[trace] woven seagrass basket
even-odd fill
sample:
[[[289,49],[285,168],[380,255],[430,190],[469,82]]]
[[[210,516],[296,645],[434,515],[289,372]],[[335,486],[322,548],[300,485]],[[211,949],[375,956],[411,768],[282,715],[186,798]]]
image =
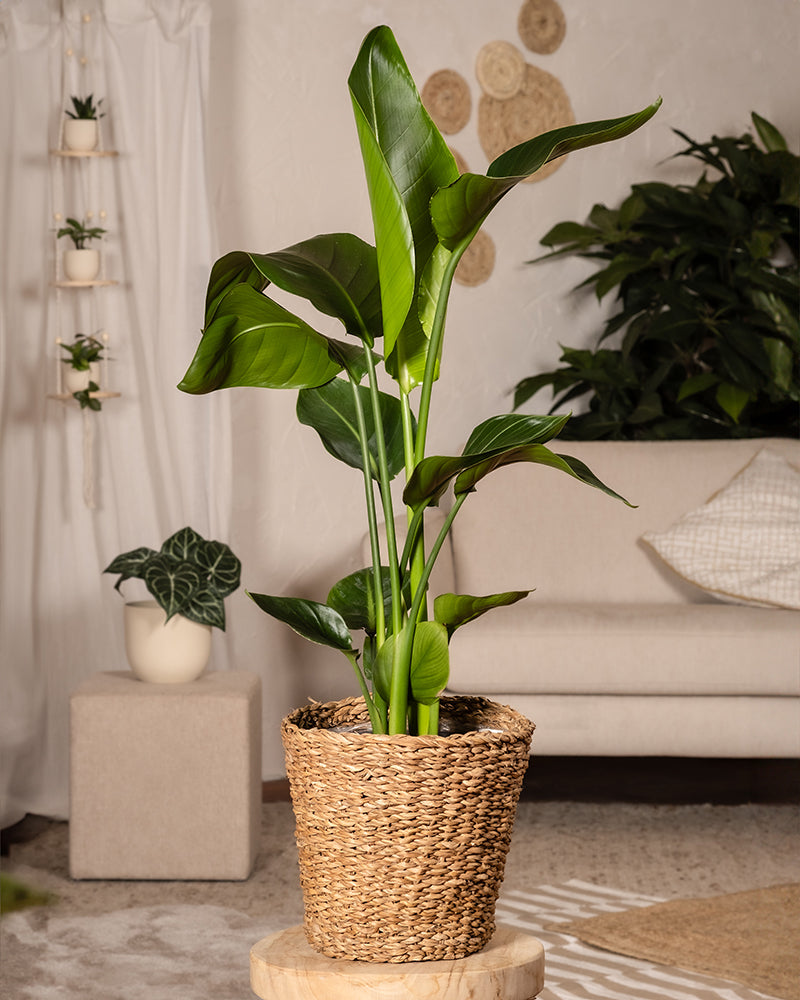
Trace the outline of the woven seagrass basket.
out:
[[[307,940],[313,949],[329,957],[380,963],[460,959],[485,947],[495,930],[494,914],[534,726],[520,713],[482,698],[442,697],[441,714],[451,731],[448,736],[389,736],[331,729],[367,723],[368,717],[362,698],[312,705],[294,711],[281,724],[294,811]]]

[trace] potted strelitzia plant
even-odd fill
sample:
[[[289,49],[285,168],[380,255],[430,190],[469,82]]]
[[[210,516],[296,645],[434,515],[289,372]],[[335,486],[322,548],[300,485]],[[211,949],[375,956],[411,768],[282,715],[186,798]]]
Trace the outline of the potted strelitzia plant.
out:
[[[375,247],[348,233],[322,234],[274,253],[231,252],[216,262],[209,279],[203,335],[179,388],[197,394],[239,385],[298,390],[297,417],[316,431],[328,452],[360,472],[371,547],[371,565],[335,583],[324,602],[250,592],[258,606],[305,637],[344,654],[354,670],[362,697],[299,709],[284,720],[282,730],[296,820],[307,937],[313,948],[329,956],[380,962],[460,958],[482,948],[493,933],[495,907],[533,726],[518,713],[482,699],[447,698],[449,640],[456,629],[494,608],[525,598],[526,590],[485,596],[427,593],[431,570],[454,519],[469,496],[494,469],[515,462],[543,463],[617,497],[580,462],[547,448],[568,417],[503,414],[480,423],[457,456],[428,456],[426,449],[432,393],[439,372],[448,296],[458,262],[494,206],[521,181],[561,154],[628,135],[650,119],[660,102],[626,117],[565,127],[522,143],[494,160],[485,176],[459,172],[452,153],[427,113],[390,28],[377,27],[366,36],[348,80],[374,223]],[[325,325],[332,317],[342,323],[347,340],[320,331],[268,296],[269,284],[312,302]],[[426,538],[426,513],[445,500],[442,530]],[[402,510],[392,508],[392,479],[403,476]],[[402,546],[394,525],[400,516],[408,529]]]

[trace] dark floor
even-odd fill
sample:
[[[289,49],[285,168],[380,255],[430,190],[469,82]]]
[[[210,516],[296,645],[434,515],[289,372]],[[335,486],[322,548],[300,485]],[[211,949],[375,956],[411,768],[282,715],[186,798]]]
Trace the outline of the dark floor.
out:
[[[775,804],[800,803],[800,759],[627,758],[623,757],[533,757],[523,784],[522,799],[528,801],[634,802],[675,804],[710,803],[720,804],[771,803]],[[263,801],[289,800],[288,784],[285,780],[263,783]]]

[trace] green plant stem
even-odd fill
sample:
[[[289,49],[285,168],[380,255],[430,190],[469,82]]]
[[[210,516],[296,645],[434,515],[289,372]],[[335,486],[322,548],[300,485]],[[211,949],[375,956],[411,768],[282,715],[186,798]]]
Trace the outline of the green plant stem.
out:
[[[396,636],[402,628],[402,610],[401,601],[402,595],[390,481],[377,382],[377,376],[372,352],[368,350],[364,353],[367,360],[369,386],[372,402],[377,458],[379,484],[387,536],[387,555],[390,574],[390,582],[392,602],[392,630]],[[377,572],[380,579],[380,566]]]
[[[372,461],[367,444],[367,435],[366,422],[357,383],[354,378],[350,377],[358,428],[359,439],[361,447],[366,510],[367,514],[373,575],[373,587],[376,621],[376,633],[379,645],[385,641],[385,613],[383,597],[380,550],[372,475],[370,471]]]
[[[436,364],[441,352],[448,300],[453,279],[458,262],[475,234],[471,233],[452,253],[444,269],[432,326],[421,391],[415,447],[415,466],[424,458],[433,386],[435,380]]]
[[[358,659],[356,653],[349,651],[342,651],[353,667],[369,714],[373,733],[386,733],[386,725],[385,720],[382,716],[379,709],[370,693],[366,680],[358,663]]]

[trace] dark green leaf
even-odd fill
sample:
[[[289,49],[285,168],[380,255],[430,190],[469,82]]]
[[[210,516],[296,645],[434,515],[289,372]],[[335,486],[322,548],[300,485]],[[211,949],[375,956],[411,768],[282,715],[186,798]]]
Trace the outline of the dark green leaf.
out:
[[[297,416],[300,422],[315,429],[330,454],[354,468],[363,469],[363,459],[359,434],[359,427],[353,386],[339,377],[317,388],[302,390],[298,393]],[[404,466],[403,436],[401,406],[397,398],[380,391],[379,398],[382,425],[390,477],[394,477]],[[368,387],[358,386],[355,390],[360,400],[365,422],[369,453],[372,458],[369,472],[373,478],[378,479],[377,448],[371,396]]]
[[[327,596],[326,604],[340,614],[350,629],[361,629],[374,636],[376,632],[376,610],[374,584],[371,566],[349,575],[336,583]],[[385,621],[391,621],[391,579],[388,567],[381,567],[382,594],[384,603]]]
[[[237,284],[218,303],[214,319],[206,329],[190,366],[179,387],[182,391],[198,394],[233,386],[253,386],[269,388],[304,388],[324,384],[341,371],[343,365],[332,360],[329,341],[297,317],[247,284]]]
[[[115,589],[119,589],[121,584],[126,580],[132,578],[142,578],[145,565],[150,558],[156,554],[155,550],[145,547],[140,547],[129,552],[118,555],[106,568],[103,572],[121,574],[115,585]]]
[[[313,642],[343,651],[350,651],[352,647],[351,639],[347,624],[338,612],[324,604],[299,598],[285,598],[247,592],[261,610],[289,626],[300,635]]]
[[[527,597],[530,591],[515,591],[483,596],[464,595],[449,593],[436,596],[434,603],[434,619],[445,626],[450,638],[457,628],[479,617],[488,611],[498,607],[511,605]]]
[[[431,215],[440,241],[449,249],[453,249],[470,240],[496,204],[520,181],[536,172],[544,164],[568,152],[627,136],[640,127],[654,115],[661,103],[660,99],[642,111],[625,117],[560,128],[521,143],[494,160],[485,176],[468,173],[462,175],[453,183],[437,192],[431,202]]]
[[[158,553],[148,560],[144,569],[144,580],[149,591],[165,612],[168,620],[177,613],[182,613],[202,584],[201,576],[198,570],[191,565],[163,553]]]

